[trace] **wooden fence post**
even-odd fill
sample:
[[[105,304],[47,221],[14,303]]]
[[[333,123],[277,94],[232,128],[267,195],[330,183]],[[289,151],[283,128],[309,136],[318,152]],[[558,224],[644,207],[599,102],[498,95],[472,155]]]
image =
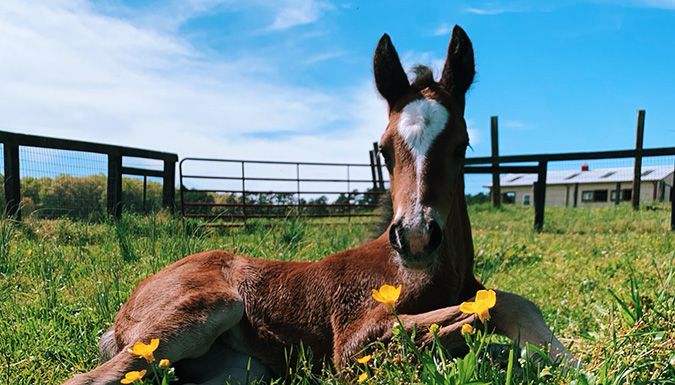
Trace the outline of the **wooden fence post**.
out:
[[[534,206],[535,210],[534,227],[535,231],[539,232],[542,230],[544,221],[545,196],[546,192],[547,161],[540,160],[538,167],[538,178],[534,185]]]
[[[492,155],[493,160],[492,165],[493,170],[492,175],[492,200],[493,206],[498,208],[501,207],[501,199],[500,178],[498,156],[499,156],[498,143],[498,116],[491,116],[491,133]]]
[[[617,182],[616,184],[615,191],[615,206],[618,206],[620,203],[622,197],[621,194],[621,182]]]
[[[20,188],[19,155],[19,146],[12,140],[8,140],[3,144],[4,152],[4,161],[5,175],[4,177],[6,205],[3,209],[6,209],[6,216],[18,220],[22,219],[21,218],[19,207],[21,200]]]
[[[162,204],[164,207],[169,209],[171,213],[174,213],[175,207],[175,161],[168,160],[164,160],[163,182],[163,187]]]
[[[632,204],[634,210],[638,210],[640,201],[641,174],[642,156],[641,151],[643,148],[643,140],[645,116],[645,110],[638,110],[637,122],[636,145],[636,154],[634,164],[634,173],[632,191]]]
[[[108,153],[108,170],[107,193],[107,203],[108,213],[117,219],[121,216],[122,208],[122,156],[118,153],[112,153]]]

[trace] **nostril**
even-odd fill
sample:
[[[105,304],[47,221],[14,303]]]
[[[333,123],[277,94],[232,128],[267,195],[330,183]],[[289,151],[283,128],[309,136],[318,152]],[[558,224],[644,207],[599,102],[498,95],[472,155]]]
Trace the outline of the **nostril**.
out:
[[[397,252],[401,253],[403,249],[403,244],[400,233],[400,229],[399,225],[395,223],[390,226],[389,233],[389,240],[391,245]]]
[[[436,221],[431,221],[429,224],[430,239],[427,245],[427,250],[432,251],[437,249],[440,245],[442,241],[443,236],[442,231],[439,225]]]

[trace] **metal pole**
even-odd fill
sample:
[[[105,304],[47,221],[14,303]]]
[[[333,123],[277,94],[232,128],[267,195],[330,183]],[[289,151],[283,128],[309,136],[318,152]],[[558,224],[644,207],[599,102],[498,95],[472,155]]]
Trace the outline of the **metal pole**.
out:
[[[493,206],[498,208],[501,207],[501,193],[500,182],[499,163],[498,159],[499,155],[498,144],[498,116],[491,116],[491,133],[492,155],[492,170],[493,168],[492,177],[492,198]]]
[[[142,210],[145,215],[146,212],[146,205],[147,185],[147,175],[144,175],[143,178],[143,195],[142,206]]]
[[[373,185],[373,190],[377,190],[378,186],[377,185],[377,180],[376,171],[375,166],[376,168],[375,161],[375,156],[377,156],[373,149],[369,151],[370,163],[371,170]]]
[[[384,191],[384,183],[383,176],[382,167],[379,154],[378,144],[379,143],[375,142],[373,144],[375,155],[377,172],[378,174],[379,187],[380,191]]]
[[[643,148],[644,122],[645,122],[645,110],[638,110],[636,141],[634,169],[632,200],[633,210],[639,210],[641,180],[641,174],[642,156],[641,151]]]
[[[243,160],[241,163],[242,190],[242,212],[244,219],[244,225],[246,222],[246,200],[245,179],[245,163]]]

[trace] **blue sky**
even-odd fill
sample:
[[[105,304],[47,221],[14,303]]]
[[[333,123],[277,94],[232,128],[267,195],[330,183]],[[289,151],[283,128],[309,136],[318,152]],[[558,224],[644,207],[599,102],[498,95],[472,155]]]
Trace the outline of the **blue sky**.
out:
[[[473,149],[469,156],[489,155],[489,116],[499,115],[501,154],[627,149],[634,146],[637,109],[646,109],[645,147],[675,146],[675,0],[559,1],[413,1],[227,0],[104,1],[70,0],[4,0],[0,4],[0,124],[2,130],[118,144],[178,153],[180,157],[196,156],[271,160],[365,162],[372,142],[378,140],[386,122],[386,107],[376,93],[372,78],[372,52],[382,33],[389,33],[406,67],[419,63],[441,70],[452,25],[461,25],[474,43],[478,77],[468,96],[466,113]]]

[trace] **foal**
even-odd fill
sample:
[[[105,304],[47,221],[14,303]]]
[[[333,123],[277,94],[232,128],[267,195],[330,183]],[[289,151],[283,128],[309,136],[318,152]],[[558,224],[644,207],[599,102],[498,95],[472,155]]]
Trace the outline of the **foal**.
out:
[[[473,250],[470,226],[464,195],[463,167],[468,138],[464,117],[465,95],[475,76],[472,44],[461,28],[454,27],[440,82],[435,82],[429,69],[418,66],[416,79],[410,84],[388,35],[383,35],[374,54],[374,73],[377,89],[388,103],[390,120],[379,144],[389,172],[394,216],[388,230],[378,238],[359,247],[334,254],[316,262],[287,262],[253,259],[223,251],[209,251],[185,257],[144,280],[135,290],[116,316],[113,327],[101,338],[101,351],[111,359],[91,371],[74,377],[67,384],[117,384],[127,371],[141,369],[147,366],[144,360],[126,351],[138,340],[148,344],[153,337],[161,340],[154,356],[171,360],[183,382],[216,384],[228,380],[245,382],[245,367],[251,356],[253,376],[280,375],[286,368],[285,351],[300,344],[311,349],[317,362],[327,356],[338,367],[350,363],[368,342],[389,340],[394,319],[389,310],[372,299],[370,290],[386,284],[403,286],[396,310],[406,328],[418,327],[417,343],[423,345],[432,342],[425,332],[434,323],[440,326],[437,336],[447,349],[459,353],[465,349],[461,326],[478,320],[475,315],[460,312],[458,304],[471,299],[483,286],[473,275]],[[569,360],[570,356],[545,324],[539,311],[532,303],[516,295],[499,291],[490,324],[497,333],[550,349],[550,358]]]

